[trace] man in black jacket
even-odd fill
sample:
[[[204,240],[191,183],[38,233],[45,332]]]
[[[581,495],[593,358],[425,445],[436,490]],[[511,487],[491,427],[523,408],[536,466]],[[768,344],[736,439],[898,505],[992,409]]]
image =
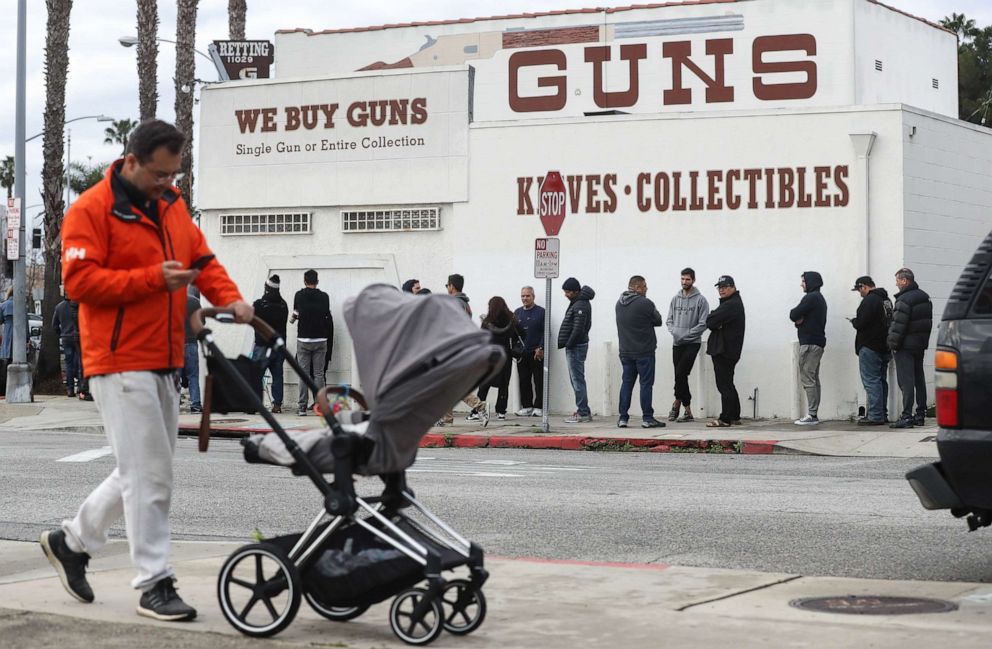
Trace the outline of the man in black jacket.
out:
[[[272,327],[285,342],[287,333],[288,305],[280,294],[280,276],[274,273],[266,281],[262,297],[254,302],[255,315]],[[281,414],[284,394],[283,349],[276,350],[266,356],[268,349],[262,336],[256,332],[252,355],[252,359],[259,363],[262,372],[268,369],[272,378],[271,391],[272,405],[271,412]]]
[[[720,277],[716,285],[720,298],[718,307],[709,313],[706,323],[711,333],[707,343],[707,354],[712,357],[717,388],[721,395],[722,411],[719,417],[708,423],[706,427],[728,427],[734,424],[740,424],[740,415],[741,409],[739,396],[734,383],[735,368],[741,357],[745,330],[745,312],[742,300],[732,277],[725,275]]]
[[[591,327],[591,301],[595,295],[594,290],[587,286],[582,286],[576,278],[570,277],[563,284],[564,295],[570,302],[559,330],[557,345],[559,349],[565,349],[568,368],[572,387],[575,394],[576,412],[571,416],[565,419],[565,423],[582,423],[592,421],[591,412],[588,405],[587,391],[584,373],[584,367],[589,345],[588,333]]]
[[[860,376],[867,396],[866,416],[858,420],[858,425],[867,426],[876,426],[888,423],[887,405],[888,401],[888,391],[887,372],[891,357],[887,344],[888,327],[894,309],[885,288],[876,288],[875,283],[870,276],[861,276],[856,281],[853,290],[858,292],[863,298],[851,323],[856,330],[855,349],[859,359]]]
[[[898,383],[903,397],[902,412],[899,420],[889,426],[893,428],[908,428],[924,425],[927,405],[926,382],[923,367],[924,352],[928,348],[932,325],[932,304],[928,294],[921,290],[915,280],[914,272],[907,268],[902,268],[895,274],[898,291],[895,296],[894,312],[887,339],[888,346],[894,353]],[[915,390],[916,416],[912,416]]]
[[[65,359],[65,377],[67,392],[67,396],[71,398],[76,396],[77,384],[78,380],[81,391],[82,379],[82,373],[80,359],[80,338],[78,324],[78,304],[67,297],[55,307],[53,318],[53,327],[60,338]]]
[[[817,415],[821,393],[819,369],[826,342],[825,329],[827,314],[827,304],[820,291],[823,284],[821,275],[814,271],[803,272],[800,285],[805,294],[799,304],[789,312],[789,318],[795,323],[799,341],[799,377],[807,397],[808,415],[793,422],[797,425],[815,425],[820,423]]]
[[[324,292],[316,288],[318,283],[318,273],[311,268],[304,273],[305,288],[297,292],[294,298],[293,314],[290,323],[299,320],[297,339],[297,360],[300,365],[310,376],[318,389],[325,385],[325,360],[332,350],[333,334],[333,323],[329,306],[329,296]],[[299,386],[298,412],[299,416],[306,416],[308,411],[308,399],[309,391],[302,377]]]
[[[635,381],[640,381],[640,402],[642,414],[642,428],[665,427],[664,423],[657,420],[653,417],[652,394],[655,372],[657,340],[654,329],[662,325],[662,318],[653,302],[646,297],[647,285],[644,277],[636,275],[630,278],[627,289],[620,297],[615,308],[619,342],[619,355],[622,368],[622,380],[619,398],[619,412],[618,427],[627,428],[629,417],[628,413]]]

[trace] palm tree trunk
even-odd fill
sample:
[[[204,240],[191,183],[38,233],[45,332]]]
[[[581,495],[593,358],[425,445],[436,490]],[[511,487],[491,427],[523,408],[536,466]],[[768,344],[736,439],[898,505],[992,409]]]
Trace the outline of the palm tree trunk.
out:
[[[157,11],[157,0],[137,0],[137,68],[139,83],[139,109],[140,121],[156,117],[158,96],[157,89],[157,56],[158,52],[157,33],[159,21]]]
[[[44,297],[42,303],[42,315],[43,321],[41,347],[35,370],[35,385],[46,382],[57,382],[60,374],[60,363],[58,338],[51,324],[55,306],[61,299],[59,288],[61,281],[61,244],[60,231],[64,212],[63,189],[64,169],[63,165],[66,85],[68,69],[68,44],[72,0],[47,0],[47,30],[45,52],[46,103],[44,116],[42,196],[45,209],[44,224]]]
[[[245,40],[247,0],[229,0],[229,40]]]
[[[183,149],[182,170],[183,176],[177,184],[191,210],[193,202],[191,192],[193,184],[192,164],[193,138],[192,112],[195,87],[195,62],[194,53],[198,0],[178,0],[177,5],[176,66],[176,94],[175,101],[176,127],[187,137]]]

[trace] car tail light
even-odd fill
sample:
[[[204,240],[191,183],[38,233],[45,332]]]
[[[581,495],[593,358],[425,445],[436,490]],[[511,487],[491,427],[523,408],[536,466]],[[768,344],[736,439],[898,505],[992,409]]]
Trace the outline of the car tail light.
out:
[[[958,392],[958,381],[957,372],[959,359],[956,350],[938,349],[935,356],[935,382],[937,421],[939,426],[943,428],[955,428],[959,426]]]

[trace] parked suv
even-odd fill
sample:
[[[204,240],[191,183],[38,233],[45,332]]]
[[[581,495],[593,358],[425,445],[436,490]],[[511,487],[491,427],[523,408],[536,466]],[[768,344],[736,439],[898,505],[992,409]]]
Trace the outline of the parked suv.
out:
[[[926,509],[947,509],[956,517],[965,517],[970,531],[992,524],[992,233],[989,233],[963,272],[949,298],[939,326],[935,359],[935,389],[939,430],[937,444],[941,461],[919,467],[906,474],[907,479]]]

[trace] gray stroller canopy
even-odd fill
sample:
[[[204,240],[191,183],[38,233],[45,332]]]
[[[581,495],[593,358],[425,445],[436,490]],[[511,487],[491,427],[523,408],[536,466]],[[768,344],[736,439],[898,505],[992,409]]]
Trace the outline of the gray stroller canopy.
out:
[[[376,475],[401,471],[413,464],[421,439],[436,422],[478,385],[493,378],[507,361],[503,348],[492,344],[490,334],[474,325],[457,298],[443,295],[420,296],[404,293],[388,284],[372,284],[344,304],[345,319],[354,343],[362,391],[368,399],[371,415],[366,435],[376,443],[365,467],[358,467],[363,474]]]

